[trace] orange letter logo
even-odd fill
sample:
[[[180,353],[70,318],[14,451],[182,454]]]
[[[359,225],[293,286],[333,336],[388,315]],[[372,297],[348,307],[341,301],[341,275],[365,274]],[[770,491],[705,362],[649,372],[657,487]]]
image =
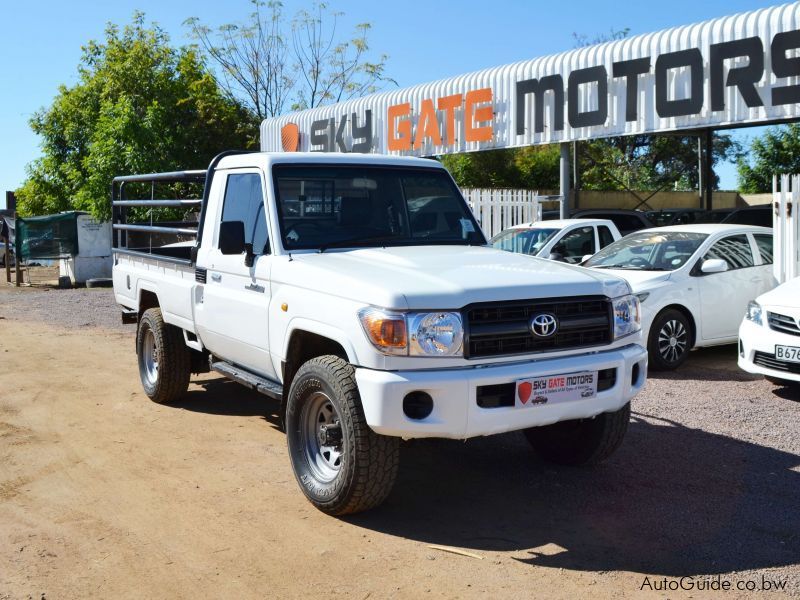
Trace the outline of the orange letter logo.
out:
[[[493,130],[491,121],[493,121],[493,109],[491,105],[483,106],[476,108],[476,104],[481,103],[492,103],[492,92],[491,88],[483,88],[483,89],[471,91],[466,94],[465,125],[465,141],[470,142],[491,141],[493,136]],[[488,125],[477,127],[477,123],[488,123]]]
[[[421,111],[415,134],[414,145],[415,149],[421,148],[424,144],[424,138],[429,137],[432,141],[434,146],[442,146],[442,140],[439,130],[439,126],[433,102],[431,99],[423,99],[421,106]]]
[[[294,152],[298,150],[299,142],[299,126],[293,123],[288,123],[281,128],[281,141],[284,151],[289,152]]]
[[[462,94],[457,94],[444,97],[438,99],[438,108],[445,111],[446,135],[446,140],[448,145],[453,145],[456,141],[455,118],[455,110],[461,107],[462,101]]]
[[[387,111],[388,125],[388,136],[387,145],[389,151],[411,150],[411,121],[407,118],[410,113],[410,102],[389,107]],[[401,120],[402,117],[406,117]]]

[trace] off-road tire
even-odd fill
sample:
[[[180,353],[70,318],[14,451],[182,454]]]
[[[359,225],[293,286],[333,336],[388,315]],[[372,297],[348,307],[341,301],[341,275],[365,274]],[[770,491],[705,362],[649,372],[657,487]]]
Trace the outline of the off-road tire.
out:
[[[143,313],[138,324],[136,346],[140,376],[144,390],[148,397],[156,403],[168,404],[181,398],[187,392],[191,371],[191,362],[190,351],[185,344],[181,329],[164,322],[160,308],[150,308]],[[155,348],[156,364],[156,373],[153,377],[152,369],[148,372],[146,361],[146,341],[151,332]]]
[[[288,449],[295,477],[307,498],[315,507],[328,514],[337,516],[365,511],[381,504],[392,490],[397,474],[399,462],[399,438],[375,434],[366,423],[353,367],[342,358],[330,354],[311,359],[302,365],[292,381],[288,396],[285,416]],[[341,429],[341,439],[338,471],[329,481],[319,477],[310,462],[306,441],[308,435],[307,412],[311,409],[303,406],[319,400],[324,394],[335,409]]]
[[[647,346],[649,359],[648,368],[653,371],[663,371],[674,370],[683,364],[688,357],[691,350],[694,334],[691,323],[684,313],[674,309],[666,309],[659,313],[652,322],[648,336]],[[683,350],[678,352],[678,356],[674,359],[668,355],[666,357],[659,346],[659,339],[663,331],[677,327],[684,337],[675,340],[684,345]]]
[[[621,444],[625,436],[630,418],[630,402],[620,409],[614,412],[600,414],[592,418],[565,421],[546,426],[530,428],[523,431],[526,438],[533,448],[543,459],[560,465],[579,466],[587,466],[596,464],[608,458]]]

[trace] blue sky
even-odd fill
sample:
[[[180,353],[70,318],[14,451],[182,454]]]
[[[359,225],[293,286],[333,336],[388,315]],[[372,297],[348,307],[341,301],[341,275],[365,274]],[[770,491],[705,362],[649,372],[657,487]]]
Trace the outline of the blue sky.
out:
[[[660,3],[638,0],[553,2],[496,0],[463,0],[456,2],[411,0],[395,3],[366,0],[330,0],[331,7],[345,13],[339,24],[342,31],[349,32],[356,23],[367,21],[373,26],[369,39],[374,52],[389,54],[388,73],[403,87],[458,74],[562,51],[574,47],[573,32],[594,35],[629,26],[633,35],[777,4],[752,0],[676,0]],[[42,0],[35,2],[15,2],[13,12],[7,10],[0,38],[0,80],[4,83],[0,97],[0,192],[17,188],[25,177],[25,165],[40,154],[38,138],[31,132],[27,121],[37,109],[49,105],[61,84],[74,85],[82,46],[90,39],[102,39],[106,22],[127,23],[135,10],[141,10],[169,33],[176,45],[189,42],[183,20],[194,15],[210,26],[243,20],[250,11],[249,0],[117,0],[110,2],[83,0],[58,1]],[[725,164],[719,171],[724,189],[736,186],[734,166]],[[309,1],[284,0],[285,11],[290,15],[309,5]],[[754,135],[755,129],[736,133],[742,141]],[[6,198],[1,194],[0,208]]]

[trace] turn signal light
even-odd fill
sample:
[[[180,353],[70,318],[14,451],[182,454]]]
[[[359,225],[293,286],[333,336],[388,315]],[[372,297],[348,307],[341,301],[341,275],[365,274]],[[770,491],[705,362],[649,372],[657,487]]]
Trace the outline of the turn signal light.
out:
[[[398,354],[405,355],[407,351],[407,334],[405,316],[401,314],[385,312],[377,309],[370,308],[360,311],[359,316],[363,329],[374,346],[383,352],[389,354]]]

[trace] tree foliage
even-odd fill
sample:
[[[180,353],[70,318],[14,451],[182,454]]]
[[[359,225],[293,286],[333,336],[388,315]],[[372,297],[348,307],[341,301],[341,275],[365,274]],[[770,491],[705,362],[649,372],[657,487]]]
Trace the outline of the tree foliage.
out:
[[[338,31],[338,20],[344,13],[333,11],[326,2],[315,2],[310,9],[302,9],[289,21],[284,14],[282,2],[276,0],[251,0],[254,9],[246,23],[226,24],[213,29],[192,17],[185,22],[202,48],[217,66],[221,85],[231,97],[240,100],[249,108],[258,122],[265,118],[281,114],[288,108],[299,110],[349,99],[377,91],[384,83],[396,83],[386,75],[387,55],[380,55],[374,62],[368,59],[369,50],[368,33],[371,27],[369,23],[357,24],[350,40],[341,38]]]
[[[172,47],[167,34],[156,25],[146,26],[143,13],[136,13],[131,23],[123,28],[108,24],[104,42],[90,42],[84,47],[78,70],[78,83],[70,87],[62,85],[51,105],[38,111],[30,121],[31,128],[41,137],[42,155],[28,166],[26,180],[17,194],[21,213],[28,215],[44,214],[67,210],[86,210],[99,217],[109,217],[109,185],[114,176],[127,173],[141,173],[203,167],[222,149],[243,147],[254,142],[257,131],[251,127],[245,108],[224,95],[194,49]]]
[[[637,135],[602,139],[580,143],[579,155],[582,188],[592,190],[656,190],[660,189],[693,190],[698,188],[700,179],[698,144],[697,136],[662,135]],[[712,164],[734,160],[741,154],[741,145],[728,134],[714,133]],[[719,178],[715,173],[713,185],[716,190],[719,186]]]
[[[452,174],[459,186],[483,188],[519,188],[541,190],[553,190],[559,188],[559,167],[560,151],[557,145],[535,146],[518,149],[503,149],[441,156],[441,161]]]
[[[792,123],[784,126],[768,128],[763,135],[754,139],[751,143],[748,155],[740,157],[737,166],[738,181],[740,190],[745,193],[769,193],[772,189],[773,175],[800,173],[800,124]]]

